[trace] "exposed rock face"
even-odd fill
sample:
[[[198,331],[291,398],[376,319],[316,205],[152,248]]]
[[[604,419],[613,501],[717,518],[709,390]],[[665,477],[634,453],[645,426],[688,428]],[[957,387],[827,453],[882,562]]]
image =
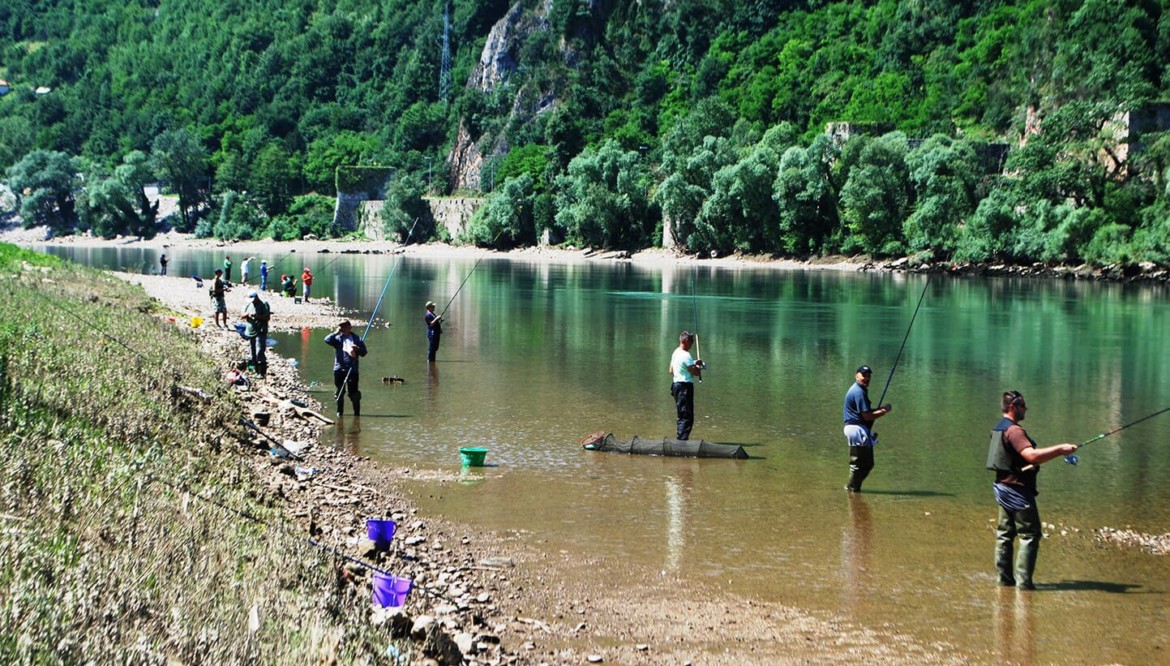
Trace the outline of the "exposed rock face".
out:
[[[552,0],[547,0],[533,13],[526,13],[521,3],[514,4],[504,17],[494,25],[490,32],[479,62],[469,77],[466,86],[489,95],[506,82],[519,66],[520,47],[533,32],[551,30],[548,15]],[[481,190],[481,173],[488,157],[506,154],[510,148],[504,137],[472,136],[466,122],[461,120],[455,143],[447,160],[452,191]],[[511,113],[512,117],[524,119],[553,108],[556,100],[553,93],[543,91],[535,95],[518,89]],[[535,97],[535,103],[526,103],[524,99]]]
[[[449,237],[453,240],[458,239],[465,232],[472,215],[484,202],[484,198],[472,197],[453,197],[449,198],[425,198],[436,224],[445,228]]]

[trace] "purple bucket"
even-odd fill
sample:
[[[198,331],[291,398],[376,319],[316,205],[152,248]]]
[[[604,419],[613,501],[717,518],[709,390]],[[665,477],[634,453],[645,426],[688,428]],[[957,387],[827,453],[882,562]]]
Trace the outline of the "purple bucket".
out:
[[[412,580],[393,576],[379,572],[375,572],[373,578],[373,597],[375,603],[384,608],[398,608],[405,604],[407,597],[413,586]]]
[[[383,551],[388,550],[396,529],[396,522],[386,519],[367,519],[367,530],[368,538],[375,543],[377,549]]]

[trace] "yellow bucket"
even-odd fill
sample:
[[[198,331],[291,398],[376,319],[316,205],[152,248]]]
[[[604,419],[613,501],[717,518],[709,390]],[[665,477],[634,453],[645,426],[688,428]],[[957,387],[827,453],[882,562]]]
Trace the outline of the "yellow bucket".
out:
[[[203,319],[200,317],[192,317],[190,323],[192,328],[196,328],[200,327],[203,323]]]

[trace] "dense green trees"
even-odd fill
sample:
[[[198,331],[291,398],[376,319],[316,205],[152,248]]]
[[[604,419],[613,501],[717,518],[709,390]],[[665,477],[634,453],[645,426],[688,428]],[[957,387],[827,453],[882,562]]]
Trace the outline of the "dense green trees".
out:
[[[260,0],[244,3],[228,0],[69,0],[0,9],[0,74],[14,89],[0,99],[0,160],[30,222],[50,222],[59,232],[149,233],[155,219],[141,197],[142,184],[155,177],[180,198],[178,228],[231,237],[333,233],[330,206],[338,167],[384,165],[397,169],[385,215],[388,230],[400,237],[425,210],[418,196],[464,187],[447,164],[461,126],[484,159],[483,190],[489,198],[465,240],[511,246],[534,243],[543,234],[594,245],[635,248],[667,238],[695,252],[916,254],[940,260],[1080,261],[1167,260],[1170,141],[1163,136],[1170,83],[1170,17],[1165,3],[1146,0],[844,0],[524,1],[488,90],[465,88],[492,28],[514,5],[506,0]],[[850,141],[824,135],[828,122],[852,123]],[[430,239],[440,232],[428,223],[414,235]],[[442,49],[447,14],[449,61]]]

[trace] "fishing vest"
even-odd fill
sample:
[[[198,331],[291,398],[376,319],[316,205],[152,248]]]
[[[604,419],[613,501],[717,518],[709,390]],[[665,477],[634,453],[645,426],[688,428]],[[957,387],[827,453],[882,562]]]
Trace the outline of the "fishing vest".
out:
[[[1022,466],[1020,456],[1013,451],[1009,451],[1004,441],[1004,434],[1008,428],[1015,424],[1009,419],[1004,416],[991,431],[986,465],[986,469],[991,470],[1011,473],[1019,476]]]

